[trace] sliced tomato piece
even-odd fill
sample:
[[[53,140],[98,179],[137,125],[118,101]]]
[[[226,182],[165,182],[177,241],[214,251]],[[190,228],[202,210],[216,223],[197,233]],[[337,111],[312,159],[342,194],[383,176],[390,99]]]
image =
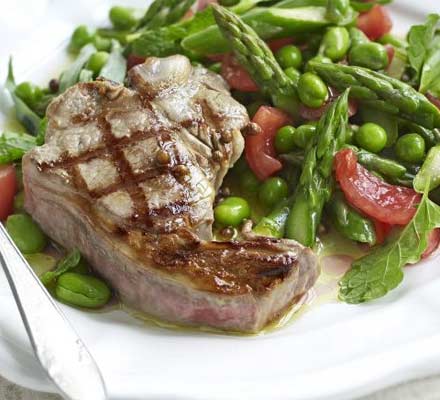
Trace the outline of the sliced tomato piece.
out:
[[[141,64],[145,62],[146,58],[141,56],[138,56],[134,54],[130,54],[127,58],[127,70],[129,70],[135,66]]]
[[[376,243],[374,244],[378,245],[382,244],[385,240],[388,234],[389,234],[393,227],[392,225],[381,222],[375,219],[372,219],[373,222],[375,227],[376,237]]]
[[[370,10],[366,12],[361,14],[358,18],[357,23],[358,28],[364,32],[370,40],[376,40],[385,34],[390,32],[392,28],[393,24],[388,11],[385,7],[378,5],[374,5]]]
[[[389,66],[392,62],[394,58],[395,53],[395,49],[394,46],[388,44],[384,46],[387,52],[388,58],[388,64]]]
[[[221,71],[223,78],[227,81],[231,88],[241,91],[246,92],[257,92],[259,89],[255,82],[252,79],[247,71],[242,67],[240,65],[232,55],[228,54],[223,59]]]
[[[249,166],[255,174],[260,180],[264,180],[271,176],[282,169],[282,163],[276,158],[276,154],[274,146],[274,140],[277,130],[283,126],[287,125],[291,121],[289,116],[279,109],[267,106],[261,106],[257,111],[252,121],[261,128],[261,132],[255,135],[247,135],[245,141],[245,156]]]
[[[320,119],[325,112],[336,97],[335,97],[318,108],[311,108],[306,106],[302,104],[300,106],[299,113],[302,118],[306,120],[312,121]],[[358,106],[356,101],[350,98],[349,103],[349,109],[348,107],[349,118],[356,114],[358,110]]]
[[[16,177],[15,167],[12,165],[6,165],[4,166],[0,166],[0,221],[4,220],[12,213],[13,207],[14,196],[17,190]]]
[[[366,168],[357,163],[357,155],[350,149],[343,149],[336,154],[335,161],[336,178],[349,203],[367,215],[381,222],[392,225],[405,225],[409,223],[416,211],[416,205],[421,201],[421,195],[409,188],[389,184],[368,171]]]
[[[440,99],[435,97],[429,93],[427,93],[426,96],[431,103],[434,104],[440,111]]]
[[[217,0],[198,0],[197,5],[197,11],[201,11],[205,9],[208,6],[213,3],[217,3]]]
[[[277,52],[280,49],[285,46],[294,42],[294,39],[292,38],[281,38],[279,39],[274,39],[267,42],[267,44],[273,53]]]
[[[426,249],[422,255],[422,259],[426,258],[429,256],[439,247],[440,243],[440,228],[438,228],[433,230],[430,234],[428,238],[428,244]]]

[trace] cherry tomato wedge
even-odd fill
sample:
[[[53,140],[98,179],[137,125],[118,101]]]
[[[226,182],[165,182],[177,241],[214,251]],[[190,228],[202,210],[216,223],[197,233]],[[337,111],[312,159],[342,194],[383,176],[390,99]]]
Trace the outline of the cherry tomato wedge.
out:
[[[422,255],[422,259],[426,258],[432,254],[439,246],[440,242],[440,228],[438,228],[433,230],[430,234],[428,238],[428,244],[426,249]]]
[[[388,64],[389,66],[392,62],[394,58],[395,54],[395,48],[391,45],[388,44],[384,46],[386,50],[388,57]]]
[[[146,59],[145,57],[134,55],[136,54],[129,54],[127,58],[127,70],[129,70],[135,66],[144,63]]]
[[[385,34],[390,32],[393,26],[392,21],[388,12],[385,7],[378,5],[374,5],[370,10],[366,12],[361,14],[358,18],[357,25],[358,28],[363,31],[370,40],[374,40],[378,39]]]
[[[440,111],[440,99],[435,97],[429,93],[427,93],[426,96],[432,104],[434,104]]]
[[[235,59],[232,55],[228,54],[223,59],[221,71],[221,74],[228,83],[232,89],[234,89],[245,92],[256,92],[259,90],[257,85],[252,79],[248,73]]]
[[[376,243],[374,244],[378,245],[382,244],[385,240],[390,231],[392,230],[393,226],[379,221],[375,219],[372,219],[373,222],[375,227],[376,237]]]
[[[348,202],[368,216],[386,224],[397,225],[405,225],[409,223],[416,211],[416,205],[421,201],[421,195],[409,188],[389,184],[371,173],[357,162],[357,155],[350,149],[343,149],[336,154],[335,161],[336,178],[340,185]]]
[[[12,165],[6,165],[4,166],[0,166],[0,221],[5,220],[13,210],[13,206],[14,196],[17,190],[16,177],[15,167]]]
[[[245,141],[245,156],[248,164],[259,180],[264,180],[271,176],[282,169],[282,163],[276,158],[276,154],[274,146],[274,140],[277,130],[283,126],[287,125],[290,121],[289,116],[279,109],[267,106],[261,106],[257,111],[252,121],[261,128],[261,132],[255,135],[247,135]]]
[[[274,39],[267,42],[268,47],[270,48],[273,53],[277,52],[280,49],[285,46],[294,42],[294,39],[292,38],[282,38],[278,39]]]
[[[320,119],[332,102],[335,97],[318,108],[312,108],[308,107],[303,104],[300,105],[299,113],[302,118],[306,120],[312,121]],[[357,113],[358,109],[357,102],[351,98],[349,101],[349,107],[348,109],[349,117],[351,117]]]

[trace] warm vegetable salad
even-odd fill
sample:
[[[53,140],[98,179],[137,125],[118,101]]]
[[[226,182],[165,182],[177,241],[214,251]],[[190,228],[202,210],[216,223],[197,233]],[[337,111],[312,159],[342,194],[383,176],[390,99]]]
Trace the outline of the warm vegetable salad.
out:
[[[430,14],[424,23],[412,26],[404,38],[392,35],[392,18],[385,4],[391,1],[309,0],[229,0],[207,1],[155,0],[146,10],[114,6],[108,15],[112,26],[96,29],[80,25],[73,33],[68,47],[73,59],[68,68],[42,88],[30,82],[15,83],[11,62],[5,87],[14,102],[16,118],[23,126],[23,132],[4,132],[0,138],[0,218],[21,251],[34,263],[46,263],[41,278],[61,300],[77,306],[97,307],[107,303],[111,293],[103,282],[92,276],[76,250],[57,263],[42,253],[48,241],[39,228],[23,210],[23,196],[19,182],[20,159],[27,150],[44,143],[46,108],[52,99],[77,82],[94,80],[97,76],[124,83],[127,70],[151,56],[163,57],[183,53],[192,61],[222,75],[229,85],[235,98],[247,107],[252,123],[246,131],[244,155],[229,173],[214,208],[216,236],[219,240],[235,239],[244,220],[252,219],[254,234],[295,240],[312,249],[326,232],[332,231],[361,246],[367,255],[354,261],[340,283],[339,299],[349,303],[361,303],[383,296],[402,282],[404,267],[430,255],[440,243],[440,15]],[[87,289],[96,294],[90,298],[79,294]]]

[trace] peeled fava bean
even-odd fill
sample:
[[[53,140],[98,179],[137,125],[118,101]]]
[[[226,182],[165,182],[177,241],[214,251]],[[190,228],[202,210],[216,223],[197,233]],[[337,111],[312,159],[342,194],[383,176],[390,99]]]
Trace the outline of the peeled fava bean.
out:
[[[55,295],[62,302],[75,306],[87,308],[98,308],[103,306],[110,300],[111,292],[108,286],[101,280],[94,277],[71,272],[67,272],[59,277],[55,289]]]

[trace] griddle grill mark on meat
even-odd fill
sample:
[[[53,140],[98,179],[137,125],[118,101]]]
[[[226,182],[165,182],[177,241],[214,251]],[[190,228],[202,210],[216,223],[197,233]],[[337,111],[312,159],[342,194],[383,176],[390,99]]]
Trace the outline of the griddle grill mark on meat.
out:
[[[67,248],[78,247],[98,273],[108,281],[127,305],[169,321],[191,325],[203,325],[232,330],[254,332],[284,311],[313,285],[318,275],[317,259],[311,251],[292,241],[250,236],[242,242],[212,242],[213,201],[227,171],[243,152],[243,139],[240,132],[249,122],[245,109],[231,97],[224,82],[219,76],[199,67],[193,68],[184,56],[174,56],[163,59],[152,58],[129,72],[131,89],[103,80],[78,84],[53,101],[48,110],[48,127],[45,145],[29,152],[23,159],[27,209],[53,239]]]

